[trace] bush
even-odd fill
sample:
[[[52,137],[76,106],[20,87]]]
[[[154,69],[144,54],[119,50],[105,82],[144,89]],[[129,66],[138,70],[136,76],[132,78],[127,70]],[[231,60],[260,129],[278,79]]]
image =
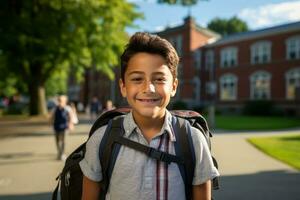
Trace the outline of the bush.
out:
[[[256,100],[254,101],[249,101],[244,105],[243,112],[246,115],[264,116],[268,116],[276,114],[278,112],[274,107],[274,105],[272,101],[266,100]]]

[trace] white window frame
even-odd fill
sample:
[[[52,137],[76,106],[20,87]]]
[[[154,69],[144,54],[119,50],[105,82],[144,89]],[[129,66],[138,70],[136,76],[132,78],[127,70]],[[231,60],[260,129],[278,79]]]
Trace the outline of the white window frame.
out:
[[[222,49],[221,50],[221,67],[224,68],[235,66],[239,65],[238,64],[238,60],[237,58],[238,52],[238,48],[236,47],[226,47]]]
[[[298,67],[296,68],[291,69],[285,74],[286,84],[286,99],[289,100],[295,100],[296,98],[296,88],[300,88],[300,67]],[[290,82],[291,79],[294,79],[294,83],[292,85]]]
[[[250,98],[253,100],[267,100],[271,98],[271,73],[264,71],[260,70],[262,71],[257,71],[253,73],[252,74],[250,77]],[[267,81],[266,91],[262,90],[263,89],[257,90],[258,89],[256,85],[259,84],[264,84],[265,81]],[[259,94],[258,95],[256,98],[255,94]],[[265,98],[263,97],[265,94]],[[256,81],[261,81],[259,82]]]
[[[205,69],[207,70],[213,68],[214,64],[214,52],[213,50],[209,50],[205,52]]]
[[[219,97],[221,101],[232,101],[237,99],[237,86],[238,79],[236,75],[229,73],[222,75],[219,79],[220,88],[219,93]],[[233,86],[230,88],[225,88],[227,87],[226,85]],[[229,96],[226,96],[226,92],[227,92]]]
[[[289,37],[286,41],[286,59],[291,60],[295,59],[299,59],[300,57],[300,35],[296,35],[296,36]]]
[[[251,64],[260,64],[267,63],[271,61],[271,51],[272,43],[269,41],[260,41],[251,45]]]

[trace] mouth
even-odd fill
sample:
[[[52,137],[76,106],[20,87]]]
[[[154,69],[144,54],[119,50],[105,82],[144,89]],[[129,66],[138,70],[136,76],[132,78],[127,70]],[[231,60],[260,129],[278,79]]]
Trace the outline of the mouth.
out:
[[[136,100],[144,103],[154,103],[159,101],[161,99],[143,99],[139,98]]]

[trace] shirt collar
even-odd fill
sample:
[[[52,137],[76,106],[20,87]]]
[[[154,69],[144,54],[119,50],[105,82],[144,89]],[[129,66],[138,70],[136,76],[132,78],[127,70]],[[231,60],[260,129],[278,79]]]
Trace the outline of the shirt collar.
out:
[[[161,130],[158,135],[156,136],[161,135],[165,132],[169,135],[170,141],[175,142],[176,140],[172,127],[172,117],[171,113],[167,110],[166,109],[166,114],[165,116],[164,123]],[[127,137],[128,137],[133,133],[134,133],[136,129],[139,129],[134,120],[132,112],[129,113],[125,115],[123,124],[125,132],[124,136]]]

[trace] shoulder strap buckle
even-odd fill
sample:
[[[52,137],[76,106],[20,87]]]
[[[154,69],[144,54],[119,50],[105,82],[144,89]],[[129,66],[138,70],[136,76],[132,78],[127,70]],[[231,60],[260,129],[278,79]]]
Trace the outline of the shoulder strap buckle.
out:
[[[157,160],[163,161],[168,163],[169,164],[172,162],[168,159],[167,158],[166,153],[165,153],[161,151],[159,151],[151,147],[149,147],[148,150],[147,154],[148,156]]]

